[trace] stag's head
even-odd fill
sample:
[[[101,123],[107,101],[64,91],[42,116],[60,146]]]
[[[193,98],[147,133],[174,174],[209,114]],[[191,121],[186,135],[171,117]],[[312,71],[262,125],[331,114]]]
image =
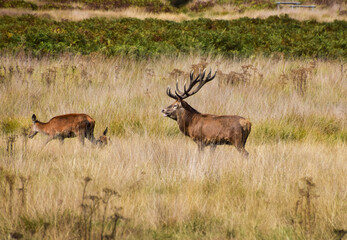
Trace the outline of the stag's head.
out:
[[[31,130],[28,136],[30,138],[32,138],[39,132],[37,127],[36,125],[38,121],[35,114],[33,114],[32,117],[32,123]]]
[[[100,136],[100,137],[96,142],[97,145],[101,147],[103,147],[108,144],[108,139],[106,135],[108,131],[108,128],[106,128],[103,133],[104,134]]]
[[[193,75],[194,71],[193,70],[190,74],[190,79],[188,87],[187,87],[185,82],[184,86],[183,91],[179,90],[178,83],[178,81],[176,81],[176,89],[174,95],[171,91],[171,89],[172,88],[168,87],[166,92],[168,96],[176,100],[175,101],[175,102],[170,105],[166,108],[162,109],[162,112],[166,118],[167,117],[177,120],[177,117],[179,113],[182,109],[190,110],[194,110],[183,100],[193,95],[196,93],[208,82],[214,79],[216,75],[216,72],[212,77],[211,74],[211,69],[210,71],[206,77],[205,78],[206,68],[201,74],[200,72],[196,78],[195,79]],[[193,90],[194,86],[196,88]]]

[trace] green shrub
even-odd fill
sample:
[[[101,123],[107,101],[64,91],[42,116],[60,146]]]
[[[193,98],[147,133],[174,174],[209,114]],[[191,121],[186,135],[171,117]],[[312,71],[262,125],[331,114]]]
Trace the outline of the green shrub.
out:
[[[38,8],[38,6],[36,4],[22,0],[0,0],[0,8],[24,8],[28,9],[37,10]]]
[[[21,125],[21,124],[18,120],[11,118],[5,118],[7,119],[3,119],[0,124],[2,133],[7,134],[11,134],[16,132],[20,129]]]
[[[26,15],[27,16],[14,17],[4,16],[0,17],[0,50],[7,51],[17,51],[21,49],[38,56],[47,55],[55,56],[64,52],[87,54],[98,52],[108,56],[123,55],[139,58],[198,53],[203,54],[222,55],[228,57],[249,57],[255,55],[269,56],[280,53],[289,58],[294,57],[332,59],[347,59],[347,40],[346,35],[347,21],[336,21],[328,23],[321,23],[314,21],[298,21],[285,16],[273,16],[266,19],[257,19],[243,18],[231,21],[221,20],[202,19],[179,22],[166,21],[155,19],[147,19],[143,20],[130,18],[115,19],[95,18],[76,22],[68,21],[59,22],[49,19]]]

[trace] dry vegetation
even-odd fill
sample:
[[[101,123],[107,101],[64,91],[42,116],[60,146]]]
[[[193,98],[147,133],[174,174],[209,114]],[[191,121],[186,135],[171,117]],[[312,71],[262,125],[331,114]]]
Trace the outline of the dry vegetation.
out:
[[[335,61],[309,61],[255,58],[242,61],[218,58],[201,58],[196,56],[137,61],[124,58],[105,59],[97,56],[82,57],[66,55],[56,59],[35,59],[19,56],[0,56],[0,120],[1,124],[0,163],[0,238],[23,236],[27,239],[273,239],[339,239],[347,228],[347,157],[346,138],[347,100],[346,63]],[[173,86],[177,78],[182,82],[190,69],[205,66],[219,71],[216,79],[187,101],[199,111],[217,114],[236,114],[249,118],[254,126],[246,146],[251,156],[245,160],[231,147],[218,147],[214,155],[208,152],[199,155],[195,144],[179,132],[175,122],[161,116],[160,109],[172,103],[165,93],[167,85]],[[45,121],[56,115],[72,112],[86,112],[96,120],[96,137],[109,125],[111,144],[102,149],[93,147],[89,143],[84,149],[76,139],[67,140],[63,146],[53,141],[42,150],[43,135],[28,141],[26,127],[30,125],[33,112],[40,120]],[[226,78],[238,76],[241,81],[227,81],[218,74]]]
[[[257,18],[266,18],[270,16],[274,16],[284,14],[288,14],[290,18],[296,19],[301,21],[306,20],[315,20],[321,22],[330,22],[336,20],[347,20],[346,8],[345,5],[334,5],[330,7],[316,7],[318,8],[313,10],[307,9],[292,9],[288,7],[284,7],[280,10],[273,10],[269,9],[240,11],[240,8],[230,5],[223,5],[225,6],[216,5],[207,11],[196,13],[191,12],[185,13],[152,13],[140,8],[130,7],[126,9],[108,11],[100,10],[80,10],[76,9],[70,10],[41,10],[37,11],[20,9],[0,9],[0,15],[14,15],[12,16],[27,14],[34,14],[40,16],[50,17],[56,20],[60,21],[65,19],[74,21],[78,21],[90,18],[97,17],[120,18],[129,17],[142,19],[151,18],[173,21],[180,21],[196,19],[203,17],[204,18],[227,20],[234,20],[242,17]]]

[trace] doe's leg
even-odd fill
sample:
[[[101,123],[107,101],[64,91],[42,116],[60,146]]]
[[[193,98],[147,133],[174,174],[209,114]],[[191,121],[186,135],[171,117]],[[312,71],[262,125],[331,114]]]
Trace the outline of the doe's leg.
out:
[[[200,152],[204,152],[205,144],[203,142],[197,141],[199,142],[196,142],[198,146],[198,151]]]
[[[85,144],[85,140],[84,136],[80,136],[79,138],[82,145],[83,147]]]
[[[82,145],[83,146],[84,146],[85,140],[85,134],[83,132],[79,132],[77,135],[77,136],[79,140]]]
[[[41,150],[52,140],[53,140],[53,137],[49,136],[48,138],[44,143]]]
[[[217,145],[215,144],[211,144],[210,147],[210,151],[211,153],[215,153],[215,152]]]
[[[63,145],[64,141],[64,139],[65,138],[61,137],[59,139],[61,145]]]

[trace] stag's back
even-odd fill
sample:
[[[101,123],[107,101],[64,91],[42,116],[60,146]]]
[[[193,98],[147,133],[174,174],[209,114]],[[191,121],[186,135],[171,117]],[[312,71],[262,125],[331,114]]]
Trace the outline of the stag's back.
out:
[[[250,121],[240,116],[232,115],[222,115],[222,116],[206,114],[201,114],[200,117],[197,117],[191,127],[189,134],[192,138],[197,139],[205,140],[207,142],[214,142],[212,141],[222,142],[234,144],[236,140],[237,141],[245,142],[251,130],[251,125]]]

